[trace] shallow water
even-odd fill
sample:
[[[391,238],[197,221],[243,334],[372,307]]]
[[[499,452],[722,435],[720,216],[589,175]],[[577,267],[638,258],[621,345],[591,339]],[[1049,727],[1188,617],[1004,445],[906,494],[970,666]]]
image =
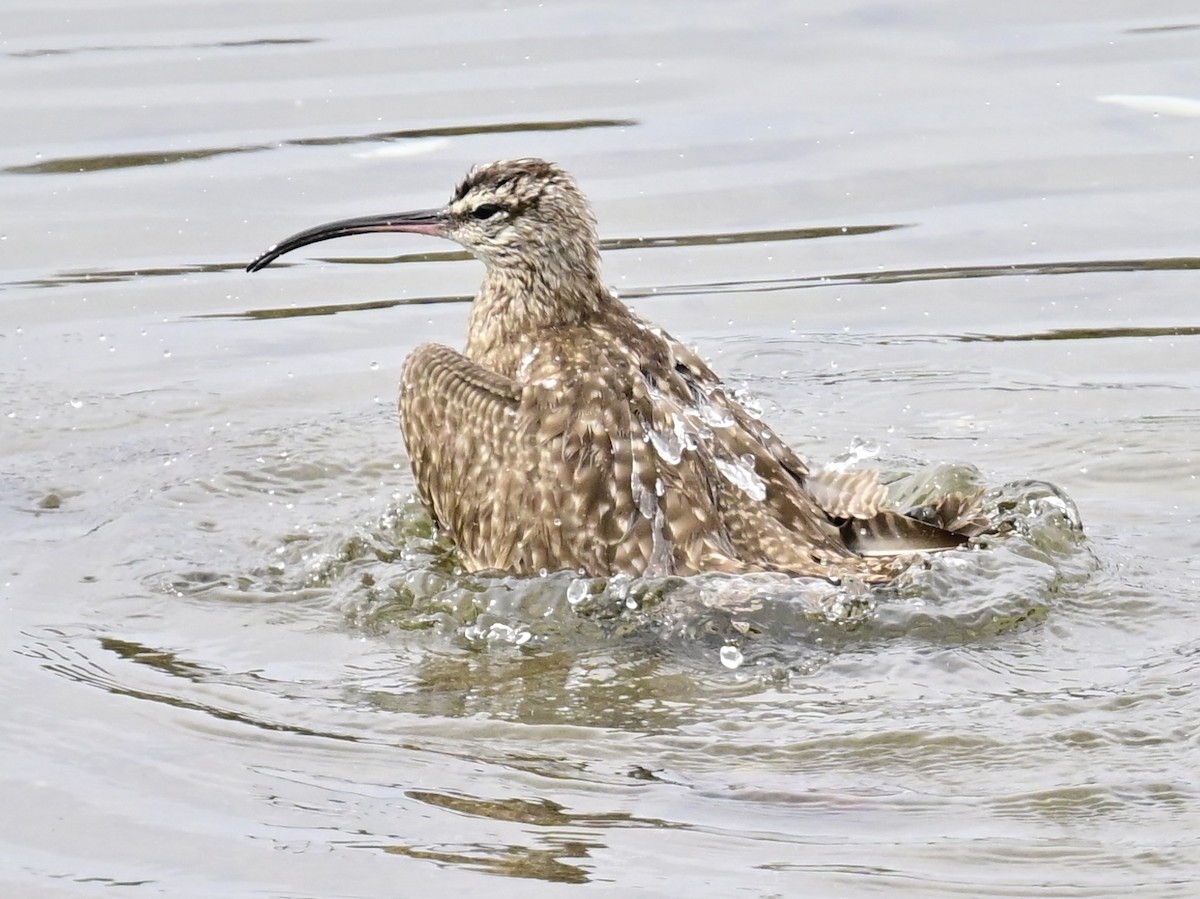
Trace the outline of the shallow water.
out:
[[[554,896],[576,884],[610,895],[1193,896],[1200,876],[1198,527],[1200,483],[1195,224],[1200,213],[1199,19],[1186,4],[922,5],[444,4],[409,14],[393,3],[97,4],[67,1],[10,8],[0,29],[0,310],[0,521],[5,642],[0,658],[4,760],[0,884],[9,896],[426,896],[439,889]],[[402,358],[425,339],[460,345],[480,266],[435,240],[376,237],[312,247],[253,277],[241,267],[277,238],[330,218],[440,204],[470,163],[531,153],[563,162],[595,201],[609,279],[639,312],[696,344],[722,374],[756,393],[778,432],[819,462],[857,457],[918,479],[980,477],[1012,527],[968,552],[938,556],[887,591],[831,592],[773,578],[581,583],[564,573],[533,581],[460,575],[415,505],[393,405]],[[1024,479],[1054,483],[1078,505],[1086,537],[1076,535],[1049,494]]]

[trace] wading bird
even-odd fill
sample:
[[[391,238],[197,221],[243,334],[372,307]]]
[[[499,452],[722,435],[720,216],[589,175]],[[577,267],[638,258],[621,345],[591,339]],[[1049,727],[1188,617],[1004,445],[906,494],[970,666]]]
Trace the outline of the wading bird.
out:
[[[419,495],[438,527],[453,540],[468,570],[503,570],[524,575],[570,568],[588,576],[773,571],[838,580],[847,576],[878,583],[901,571],[916,552],[955,547],[987,526],[977,513],[977,496],[953,495],[905,514],[885,507],[886,493],[877,472],[815,470],[739,401],[697,353],[630,311],[602,282],[596,223],[589,204],[571,176],[555,164],[529,157],[477,166],[460,182],[449,203],[440,209],[346,219],[301,231],[269,249],[247,267],[255,272],[285,253],[318,241],[373,232],[410,232],[455,240],[484,263],[487,272],[471,311],[465,353],[437,344],[420,345],[405,362],[400,389],[400,420]]]

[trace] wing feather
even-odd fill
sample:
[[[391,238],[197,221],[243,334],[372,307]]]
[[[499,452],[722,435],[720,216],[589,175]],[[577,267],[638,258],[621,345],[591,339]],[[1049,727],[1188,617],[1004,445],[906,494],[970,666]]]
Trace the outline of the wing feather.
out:
[[[400,397],[401,426],[421,499],[439,526],[448,531],[472,567],[505,567],[502,553],[489,552],[505,524],[495,516],[512,490],[513,453],[519,392],[512,380],[483,368],[448,347],[426,343],[412,352],[403,369]]]

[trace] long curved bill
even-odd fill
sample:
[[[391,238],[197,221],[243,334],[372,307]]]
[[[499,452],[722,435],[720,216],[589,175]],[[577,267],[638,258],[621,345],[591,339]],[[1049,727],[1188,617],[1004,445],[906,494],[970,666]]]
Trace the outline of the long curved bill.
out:
[[[443,237],[448,218],[445,209],[415,211],[395,214],[366,216],[337,221],[316,226],[297,233],[271,247],[247,266],[247,272],[253,272],[265,267],[282,255],[303,246],[335,238],[375,232],[407,232]]]

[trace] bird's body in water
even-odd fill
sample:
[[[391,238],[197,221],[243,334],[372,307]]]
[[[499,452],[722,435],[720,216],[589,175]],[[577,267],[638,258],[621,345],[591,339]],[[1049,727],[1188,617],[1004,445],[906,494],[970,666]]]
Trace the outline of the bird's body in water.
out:
[[[880,582],[902,569],[913,552],[953,547],[983,528],[968,499],[953,495],[913,516],[883,509],[886,492],[875,472],[817,472],[739,401],[695,352],[632,313],[601,280],[595,219],[585,198],[566,171],[539,159],[517,159],[477,166],[466,176],[444,209],[343,220],[303,231],[271,248],[248,268],[255,271],[292,249],[329,238],[378,231],[414,232],[445,237],[460,243],[486,264],[486,277],[472,307],[465,353],[435,344],[420,345],[405,362],[400,391],[401,423],[420,497],[438,526],[452,538],[469,570],[498,570],[527,575],[569,568],[590,576],[772,571],[834,579],[849,576]]]

